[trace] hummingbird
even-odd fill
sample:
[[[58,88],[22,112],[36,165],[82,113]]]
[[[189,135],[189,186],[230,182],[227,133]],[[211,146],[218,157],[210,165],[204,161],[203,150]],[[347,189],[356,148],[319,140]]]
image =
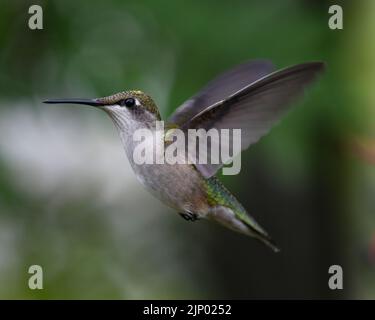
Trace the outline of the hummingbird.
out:
[[[128,159],[137,178],[146,189],[164,203],[175,210],[186,220],[191,221],[206,219],[214,221],[232,230],[259,240],[275,251],[279,251],[278,247],[266,231],[256,221],[216,176],[218,171],[225,163],[169,164],[170,163],[138,164],[133,160],[133,153],[136,143],[132,136],[137,129],[156,130],[155,121],[162,121],[158,107],[150,96],[140,90],[128,90],[104,97],[91,99],[51,99],[43,102],[51,104],[75,104],[92,106],[100,109],[108,114],[118,131]],[[201,90],[178,107],[174,113],[168,118],[166,128],[179,128],[185,132],[190,129],[241,129],[241,147],[240,152],[256,142],[269,131],[274,124],[279,121],[296,99],[303,95],[305,88],[314,81],[325,68],[324,62],[310,62],[299,64],[276,71],[269,60],[252,60],[239,65],[223,73],[210,82]],[[162,143],[167,143],[164,139]]]

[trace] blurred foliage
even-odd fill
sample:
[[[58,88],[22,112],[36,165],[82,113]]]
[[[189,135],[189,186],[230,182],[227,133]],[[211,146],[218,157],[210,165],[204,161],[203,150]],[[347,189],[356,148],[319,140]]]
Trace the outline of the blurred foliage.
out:
[[[374,263],[370,258],[375,227],[375,168],[352,153],[351,140],[375,136],[374,89],[375,52],[374,41],[375,5],[373,1],[306,1],[288,0],[219,2],[215,1],[3,1],[0,13],[0,281],[0,298],[345,298],[375,298]],[[269,231],[281,246],[282,252],[276,255],[251,240],[209,223],[187,224],[141,189],[136,183],[121,152],[121,146],[109,121],[102,114],[81,108],[53,109],[40,103],[46,97],[78,96],[96,97],[127,89],[142,89],[154,97],[164,117],[218,73],[248,59],[268,58],[279,68],[309,60],[322,60],[328,64],[328,71],[292,112],[262,141],[243,154],[241,175],[222,179],[243,204]],[[42,264],[45,274],[45,289],[40,291],[28,290],[28,267],[33,264]],[[341,4],[344,9],[344,30],[334,31],[327,28],[329,4]],[[344,291],[328,290],[328,266],[339,263],[344,269]],[[39,3],[44,9],[44,29],[32,31],[27,26],[29,5]]]

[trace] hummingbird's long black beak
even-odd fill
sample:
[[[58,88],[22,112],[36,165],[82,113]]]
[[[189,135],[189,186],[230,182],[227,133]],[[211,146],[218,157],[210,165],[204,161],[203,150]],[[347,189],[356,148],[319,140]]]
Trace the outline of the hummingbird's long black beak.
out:
[[[43,102],[43,103],[52,104],[77,104],[95,106],[104,106],[103,102],[98,99],[49,99],[44,101]]]

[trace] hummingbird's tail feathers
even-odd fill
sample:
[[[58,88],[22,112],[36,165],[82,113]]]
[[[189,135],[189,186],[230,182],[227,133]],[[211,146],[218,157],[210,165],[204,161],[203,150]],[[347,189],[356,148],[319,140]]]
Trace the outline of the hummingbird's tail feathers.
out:
[[[252,216],[251,217],[240,203],[225,187],[215,175],[207,180],[205,180],[208,194],[209,201],[211,202],[211,207],[208,213],[207,218],[215,221],[237,232],[256,238],[268,246],[275,252],[281,251],[279,249],[268,234],[255,220]]]
[[[248,214],[242,206],[238,208],[242,210],[239,210],[235,211],[235,216],[239,219],[248,227],[249,231],[249,235],[254,237],[256,238],[265,244],[269,247],[275,252],[279,252],[280,250],[276,244],[273,240],[263,228],[257,223],[253,217]]]
[[[254,237],[266,245],[274,251],[275,253],[280,252],[280,249],[271,237],[267,234],[260,234]],[[254,229],[253,232],[255,231],[256,232]]]
[[[279,252],[280,250],[274,241],[268,234],[252,217],[247,214],[245,219],[242,218],[242,215],[238,217],[247,226],[248,230],[247,235],[254,237],[269,247],[275,252]]]
[[[222,205],[218,205],[211,208],[208,218],[212,219],[234,231],[256,238],[269,247],[275,252],[279,252],[280,250],[272,239],[254,219],[245,212],[238,212],[228,207]]]
[[[247,226],[250,232],[249,236],[252,236],[256,238],[265,244],[269,247],[275,252],[279,252],[280,250],[274,241],[269,235],[255,220],[252,216],[250,216],[244,209],[236,213],[236,216]]]

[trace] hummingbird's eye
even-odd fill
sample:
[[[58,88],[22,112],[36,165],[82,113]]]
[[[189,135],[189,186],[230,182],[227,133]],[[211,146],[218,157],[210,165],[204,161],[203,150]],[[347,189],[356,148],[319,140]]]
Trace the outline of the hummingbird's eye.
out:
[[[127,98],[125,99],[121,102],[122,107],[123,106],[130,107],[134,107],[136,103],[135,99],[133,98]]]

